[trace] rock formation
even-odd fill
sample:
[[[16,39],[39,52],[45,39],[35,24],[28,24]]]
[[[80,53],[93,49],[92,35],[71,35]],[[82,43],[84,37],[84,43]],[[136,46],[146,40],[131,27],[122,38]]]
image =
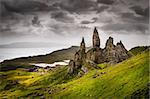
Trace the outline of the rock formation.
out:
[[[116,47],[113,42],[113,38],[111,37],[110,36],[106,43],[106,45],[103,51],[103,55],[105,56],[105,60],[104,58],[105,62],[109,62],[110,64],[114,64],[122,61],[128,58],[129,58],[129,56],[126,49],[125,48],[121,41],[117,43]]]
[[[82,69],[85,63],[90,63],[90,66],[96,67],[98,65],[94,65],[96,64],[105,63],[106,62],[110,64],[113,64],[118,63],[129,58],[128,52],[125,48],[122,42],[121,41],[119,42],[115,45],[114,46],[113,39],[114,38],[110,37],[109,38],[106,42],[105,48],[103,49],[100,48],[100,40],[98,32],[96,28],[95,27],[93,34],[92,43],[93,41],[93,48],[92,48],[86,52],[85,49],[86,48],[85,45],[84,38],[82,38],[82,41],[80,45],[80,49],[75,53],[74,60],[71,60],[69,64],[69,73],[71,73],[71,74],[76,72],[77,74],[78,70],[81,70],[81,67]]]
[[[86,51],[85,46],[84,38],[82,38],[82,41],[80,45],[80,49],[76,52],[74,56],[74,60],[70,60],[69,65],[70,66],[69,71],[70,74],[75,73],[80,69],[81,69],[81,68],[84,63],[86,58],[86,54],[85,49]]]
[[[116,54],[116,47],[113,42],[113,38],[112,37],[108,37],[110,38],[106,41],[106,45],[103,51],[103,55],[105,56],[104,59],[105,57],[104,61],[107,62],[111,63],[112,64],[117,62],[116,57],[117,59]]]
[[[93,35],[93,40],[92,38],[93,42],[93,48],[97,48],[98,47],[99,49],[100,45],[100,40],[98,32],[96,28],[97,27],[95,27]]]

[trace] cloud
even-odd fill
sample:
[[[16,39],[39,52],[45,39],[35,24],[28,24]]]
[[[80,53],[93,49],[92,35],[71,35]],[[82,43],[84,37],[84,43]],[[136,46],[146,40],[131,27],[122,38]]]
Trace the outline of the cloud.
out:
[[[104,11],[110,7],[108,6],[101,6],[96,8],[98,14],[99,13],[100,13]]]
[[[38,17],[39,16],[34,16],[32,20],[32,25],[35,26],[42,26]]]
[[[91,21],[86,20],[79,22],[82,24],[86,24],[95,23],[98,19],[99,18],[95,17],[91,19]]]
[[[134,24],[128,23],[116,23],[112,24],[108,24],[101,27],[102,30],[109,31],[127,31],[129,34],[133,32],[133,30],[136,34],[136,31],[139,31],[144,34],[148,34],[146,30],[148,30],[148,26],[143,24],[136,24],[132,23]]]
[[[139,24],[139,23],[148,24],[148,18],[146,18],[143,16],[137,16],[133,13],[127,12],[125,13],[119,13],[119,15],[122,21],[126,22],[133,23],[133,22]]]
[[[115,34],[116,33],[125,34],[131,34],[140,35],[138,34],[147,35],[148,33],[148,0],[2,0],[1,9],[0,8],[1,17],[0,22],[1,20],[0,27],[0,40],[4,42],[2,39],[4,38],[8,38],[7,40],[11,40],[12,35],[14,38],[18,39],[18,37],[23,38],[26,36],[31,37],[33,37],[33,39],[44,37],[48,38],[48,40],[55,40],[55,38],[71,37],[68,39],[74,40],[74,42],[77,42],[73,39],[80,36],[84,33],[87,33],[84,35],[91,35],[93,26],[96,26],[100,28],[99,31],[106,33],[110,31]],[[33,20],[34,16],[38,16],[38,20],[37,21]],[[38,24],[41,24],[42,26],[37,27]]]
[[[146,17],[149,17],[149,7],[148,7],[144,9],[142,7],[138,6],[134,6],[130,8],[135,11],[136,14]]]
[[[114,1],[112,0],[97,0],[98,3],[107,4],[105,5],[110,5],[114,3]]]
[[[62,9],[67,11],[71,13],[79,13],[77,14],[83,13],[87,13],[85,12],[90,11],[94,9],[94,7],[98,6],[97,5],[96,2],[95,2],[91,0],[61,0],[63,1],[55,4],[54,5],[61,8]]]
[[[93,21],[95,22],[99,19],[96,17],[92,18]]]
[[[56,12],[51,13],[51,18],[53,18],[57,20],[57,21],[61,21],[67,23],[73,23],[74,22],[74,18],[70,16],[69,16],[67,12],[58,11]]]
[[[82,21],[81,24],[87,24],[94,23],[86,20],[84,21]]]
[[[1,4],[4,8],[2,12],[8,11],[9,12],[24,13],[34,12],[39,11],[45,11],[56,10],[57,8],[53,6],[48,6],[48,5],[44,3],[31,0],[3,0],[1,3]]]

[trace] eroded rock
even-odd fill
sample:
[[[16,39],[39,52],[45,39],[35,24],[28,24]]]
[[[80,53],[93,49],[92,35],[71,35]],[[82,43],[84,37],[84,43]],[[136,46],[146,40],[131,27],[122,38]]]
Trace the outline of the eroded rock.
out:
[[[104,63],[115,64],[124,60],[125,60],[130,57],[128,54],[128,52],[121,41],[119,42],[115,45],[114,44],[112,36],[111,38],[110,36],[106,42],[105,48],[103,49],[100,48],[100,40],[98,32],[96,28],[95,27],[93,34],[92,43],[93,41],[93,48],[92,48],[86,52],[84,38],[82,38],[82,41],[80,45],[80,49],[75,53],[74,60],[70,61],[69,66],[70,70],[69,68],[69,73],[74,73],[76,71],[83,69],[84,72],[89,71],[84,68],[84,64],[86,63],[91,64],[89,65],[95,68],[98,68],[97,64]]]

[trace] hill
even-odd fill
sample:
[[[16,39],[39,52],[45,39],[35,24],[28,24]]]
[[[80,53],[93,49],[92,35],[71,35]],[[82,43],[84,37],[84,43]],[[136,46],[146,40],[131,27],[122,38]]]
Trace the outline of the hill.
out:
[[[79,46],[72,46],[68,48],[55,51],[52,52],[52,53],[44,55],[33,56],[25,57],[18,58],[9,60],[6,60],[0,63],[0,71],[7,70],[11,70],[22,67],[26,68],[30,68],[34,66],[30,66],[29,62],[30,63],[53,63],[58,61],[69,60],[74,58],[75,51],[76,52],[79,48]],[[87,47],[88,50],[91,47]]]
[[[149,46],[136,46],[138,47],[131,48],[129,51],[129,53],[133,54],[131,55],[136,55],[141,52],[142,52],[147,49],[150,48]]]
[[[41,62],[46,63],[51,63],[62,60],[72,59],[74,54],[75,54],[75,52],[80,48],[77,46],[73,46],[69,48],[68,48],[55,51],[52,52],[52,53],[44,55],[33,56],[27,57],[23,57],[10,60],[6,60],[2,63],[13,62],[22,62],[26,63],[30,62],[37,63],[43,63]]]
[[[79,48],[78,46],[73,46],[69,48],[68,48],[55,51],[49,54],[44,55],[32,56],[28,57],[24,57],[8,60],[6,60],[1,63],[0,64],[0,69],[1,67],[0,71],[6,70],[10,70],[15,69],[20,67],[24,67],[28,68],[29,67],[30,69],[31,65],[30,67],[29,63],[52,63],[58,61],[73,59],[73,57],[75,53]]]
[[[16,98],[18,97],[23,98],[27,97],[38,98],[66,99],[99,99],[104,99],[108,98],[113,99],[111,98],[128,99],[134,98],[139,99],[144,98],[148,98],[149,73],[149,50],[147,50],[132,57],[118,64],[114,65],[108,65],[107,68],[101,69],[91,69],[88,73],[84,75],[70,76],[67,73],[67,66],[58,67],[52,70],[43,72],[42,68],[40,71],[36,72],[26,72],[25,70],[21,69],[14,70],[5,72],[0,72],[1,79],[0,84],[1,82],[0,91],[0,97],[3,98]],[[99,64],[100,67],[103,64]]]

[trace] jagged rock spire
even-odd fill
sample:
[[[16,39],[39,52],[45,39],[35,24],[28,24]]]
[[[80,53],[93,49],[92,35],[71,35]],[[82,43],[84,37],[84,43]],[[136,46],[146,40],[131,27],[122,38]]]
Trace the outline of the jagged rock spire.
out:
[[[95,26],[94,31],[96,33],[98,33],[97,28]]]
[[[96,28],[97,27],[95,27],[93,35],[93,47],[95,48],[96,47],[100,47],[100,40],[98,32]]]
[[[85,52],[85,44],[84,37],[82,37],[82,40],[80,46],[80,50],[84,50]]]
[[[85,43],[84,38],[83,36],[82,38],[82,42],[80,43]]]
[[[104,47],[109,49],[110,48],[114,48],[115,46],[113,43],[113,38],[112,37],[108,37],[110,38],[106,41],[106,46]]]
[[[127,50],[125,48],[122,42],[121,41],[116,44],[118,45],[114,45],[113,42],[113,38],[111,37],[109,37],[108,41],[107,39],[106,45],[104,49],[99,48],[100,46],[100,40],[97,29],[95,28],[97,27],[95,27],[93,35],[93,48],[92,48],[86,52],[85,50],[86,46],[85,48],[85,42],[83,37],[82,40],[80,44],[80,49],[76,52],[74,56],[74,60],[72,60],[69,62],[69,66],[68,73],[71,74],[76,74],[80,72],[80,70],[84,71],[88,71],[85,69],[84,69],[87,64],[88,64],[98,69],[97,64],[104,63],[106,62],[110,64],[114,64],[122,61],[129,58],[130,57]]]
[[[123,41],[121,41],[117,43],[117,46],[119,46],[123,49],[121,50],[124,50],[126,53],[127,51],[122,42]]]

